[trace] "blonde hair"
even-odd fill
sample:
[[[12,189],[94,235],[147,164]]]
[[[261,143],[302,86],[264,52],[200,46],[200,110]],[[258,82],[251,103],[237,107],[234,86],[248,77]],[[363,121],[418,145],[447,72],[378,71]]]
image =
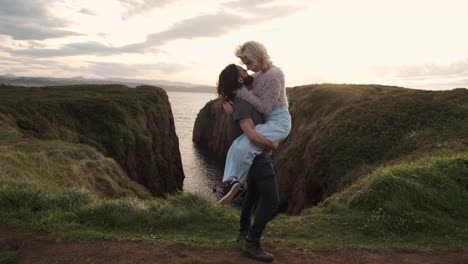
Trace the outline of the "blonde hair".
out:
[[[254,41],[248,41],[243,44],[238,46],[235,51],[235,56],[239,58],[245,57],[252,61],[256,66],[259,65],[262,70],[266,70],[270,67],[272,63],[269,55],[267,50],[264,45],[258,42]]]

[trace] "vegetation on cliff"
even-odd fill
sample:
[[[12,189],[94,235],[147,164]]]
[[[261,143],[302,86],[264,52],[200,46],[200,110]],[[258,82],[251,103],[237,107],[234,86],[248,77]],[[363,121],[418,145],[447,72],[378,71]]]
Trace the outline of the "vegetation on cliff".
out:
[[[322,84],[288,88],[288,95],[293,124],[291,133],[275,155],[275,169],[277,173],[280,192],[282,210],[292,213],[298,213],[305,208],[315,205],[381,166],[398,162],[405,163],[415,158],[446,150],[454,153],[468,149],[468,92],[465,88],[448,91],[424,91],[376,85],[348,85]],[[225,132],[226,117],[219,101],[215,100],[208,103],[200,112],[194,128],[194,142],[212,151],[222,161],[228,148]]]
[[[468,148],[468,89],[457,89],[449,91],[424,91],[374,85],[324,85],[300,86],[288,90],[290,109],[293,116],[293,131],[281,150],[275,158],[277,172],[283,196],[291,198],[283,201],[282,206],[289,212],[297,213],[304,208],[317,203],[339,191],[380,166],[397,162],[405,163],[415,158],[447,150],[455,153]]]
[[[0,143],[3,149],[0,164],[3,168],[2,172],[10,178],[33,178],[38,182],[48,181],[48,177],[53,177],[50,181],[61,187],[61,183],[72,184],[73,178],[82,177],[88,178],[88,184],[76,184],[81,187],[93,185],[97,188],[109,189],[106,194],[117,193],[117,186],[126,183],[131,186],[129,179],[145,186],[152,194],[160,196],[180,190],[184,178],[172,114],[166,93],[160,88],[143,86],[132,89],[118,85],[46,87],[41,88],[3,87],[0,91]],[[129,189],[139,190],[143,189],[136,184]],[[31,177],[25,176],[30,171]],[[109,180],[110,174],[114,180]]]
[[[426,250],[435,249],[468,250],[467,210],[468,196],[466,176],[468,172],[466,162],[468,155],[467,151],[457,154],[442,154],[416,160],[404,165],[400,164],[383,167],[364,177],[346,190],[331,197],[319,206],[305,210],[299,216],[280,214],[270,223],[266,231],[264,243],[269,247],[280,248],[284,247],[307,251],[311,249],[327,250],[347,248],[389,250]],[[58,238],[95,238],[156,240],[171,243],[180,243],[192,246],[215,247],[238,247],[237,236],[239,213],[235,208],[217,205],[215,201],[189,193],[181,193],[169,196],[165,199],[141,199],[134,197],[111,198],[103,199],[85,190],[70,189],[57,191],[47,191],[31,185],[25,186],[3,184],[0,188],[0,219],[7,221],[15,220],[15,224],[26,228],[45,229]]]
[[[401,88],[373,86],[324,85],[292,88],[289,92],[293,122],[292,134],[277,153],[276,160],[284,208],[302,208],[320,201],[317,206],[303,210],[296,215],[280,214],[269,225],[264,235],[267,247],[286,247],[298,250],[355,248],[360,249],[379,249],[428,250],[433,249],[468,250],[468,151],[466,147],[467,91],[461,89],[444,92],[407,91]],[[106,238],[152,240],[206,247],[238,247],[237,238],[239,213],[235,208],[220,206],[210,199],[187,193],[175,193],[164,198],[149,198],[149,192],[132,181],[125,181],[124,170],[107,155],[113,151],[101,152],[102,142],[94,139],[94,145],[80,141],[80,135],[68,125],[55,121],[46,126],[56,128],[42,136],[25,127],[35,127],[32,121],[29,126],[20,125],[17,120],[22,117],[13,107],[14,97],[0,106],[10,111],[0,111],[0,170],[9,172],[0,174],[0,221],[30,229],[45,229],[57,238]],[[212,132],[210,139],[220,140],[216,129],[226,130],[214,122],[216,114],[208,113],[211,122],[199,123]],[[309,193],[311,187],[320,186],[320,199],[312,200],[314,193]],[[222,111],[217,100],[206,105],[219,105],[208,111]],[[225,147],[220,142],[206,146]],[[53,115],[48,120],[61,119]],[[335,141],[342,145],[331,145]]]
[[[361,235],[389,240],[409,238],[422,245],[430,241],[442,241],[441,237],[449,237],[466,246],[467,241],[461,237],[467,235],[468,204],[468,92],[465,88],[448,91],[425,91],[375,85],[346,85],[325,84],[288,88],[288,94],[293,123],[292,132],[275,155],[275,168],[278,178],[282,210],[299,216],[280,218],[284,223],[275,222],[272,229],[291,240],[299,240],[305,244],[317,242],[324,243],[322,236],[327,236],[335,247],[344,236],[357,237]],[[218,101],[211,101],[200,111],[199,118],[207,116],[220,117],[220,124],[226,123],[224,112]],[[228,146],[218,142],[199,142],[206,147],[219,146],[211,151],[223,159]],[[218,134],[217,125],[209,126],[195,127],[194,134]],[[208,140],[227,142],[226,138],[208,137]],[[360,243],[358,239],[352,242],[355,246]],[[204,113],[212,110],[219,113]]]

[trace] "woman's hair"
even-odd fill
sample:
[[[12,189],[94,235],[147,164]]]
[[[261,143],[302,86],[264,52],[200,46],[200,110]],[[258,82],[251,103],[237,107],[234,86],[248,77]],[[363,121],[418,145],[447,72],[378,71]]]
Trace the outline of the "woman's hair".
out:
[[[234,91],[242,87],[242,82],[241,84],[238,80],[239,74],[237,66],[234,64],[230,64],[224,68],[221,72],[219,76],[219,78],[217,86],[217,92],[219,96],[220,97],[225,101],[232,100],[235,96]]]
[[[246,57],[254,63],[254,65],[260,65],[261,70],[266,70],[270,67],[271,63],[272,63],[269,55],[267,50],[264,45],[255,41],[249,41],[237,47],[235,51],[235,56],[240,57],[238,58]]]

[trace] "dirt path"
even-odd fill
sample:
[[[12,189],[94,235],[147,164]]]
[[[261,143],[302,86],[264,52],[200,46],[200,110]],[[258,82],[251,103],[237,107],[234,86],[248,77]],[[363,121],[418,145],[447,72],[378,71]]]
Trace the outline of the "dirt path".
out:
[[[238,250],[219,250],[197,249],[178,245],[168,246],[156,242],[100,240],[82,241],[65,241],[59,242],[52,240],[45,234],[26,234],[0,224],[0,251],[17,251],[21,263],[49,264],[60,263],[75,264],[96,263],[114,263],[119,264],[142,263],[252,263],[260,263],[241,256]],[[353,264],[389,263],[394,264],[414,264],[418,263],[431,264],[468,264],[468,252],[442,252],[420,253],[390,252],[372,252],[353,250],[333,252],[313,252],[301,255],[283,251],[273,251],[276,258],[274,263],[299,264],[299,263],[332,264],[344,263]]]

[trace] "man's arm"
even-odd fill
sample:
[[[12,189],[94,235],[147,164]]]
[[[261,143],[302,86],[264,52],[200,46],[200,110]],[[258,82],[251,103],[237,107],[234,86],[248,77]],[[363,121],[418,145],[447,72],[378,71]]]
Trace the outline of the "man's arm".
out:
[[[248,119],[243,119],[239,121],[239,123],[240,127],[249,140],[255,145],[261,148],[268,150],[274,150],[278,147],[278,143],[274,143],[268,140],[262,135],[258,133],[255,129],[254,123],[253,122],[251,118],[246,118]]]

